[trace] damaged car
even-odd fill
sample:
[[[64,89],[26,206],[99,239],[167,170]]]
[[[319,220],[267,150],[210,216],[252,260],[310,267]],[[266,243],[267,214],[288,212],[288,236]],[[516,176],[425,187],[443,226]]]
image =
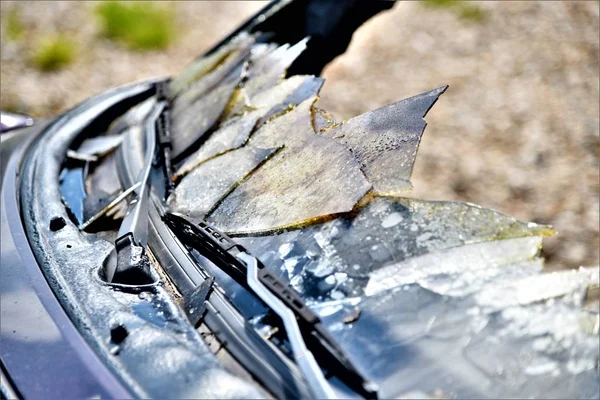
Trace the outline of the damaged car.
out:
[[[337,121],[319,105],[319,92],[326,82],[318,76],[325,65],[347,48],[354,30],[370,17],[395,5],[388,1],[276,0],[177,75],[116,88],[87,100],[54,119],[12,131],[2,141],[2,330],[2,394],[8,398],[131,398],[597,398],[599,394],[598,363],[598,306],[589,296],[598,281],[598,268],[543,272],[542,238],[554,234],[550,226],[528,223],[470,203],[418,200],[407,196],[427,113],[449,88],[442,81],[438,87],[344,121]]]

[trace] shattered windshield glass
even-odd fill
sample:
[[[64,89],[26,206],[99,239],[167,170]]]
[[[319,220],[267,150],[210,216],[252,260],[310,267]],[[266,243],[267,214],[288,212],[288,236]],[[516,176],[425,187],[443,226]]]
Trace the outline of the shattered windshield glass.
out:
[[[286,70],[306,47],[306,41],[282,46],[257,42],[259,35],[241,34],[216,52],[198,60],[169,83],[174,189],[165,200],[165,207],[196,222],[206,221],[235,239],[305,300],[364,375],[378,385],[380,398],[425,397],[497,398],[502,397],[598,397],[598,310],[586,300],[588,289],[598,284],[598,268],[543,273],[542,237],[554,234],[551,227],[521,221],[469,203],[418,200],[405,197],[412,186],[410,178],[428,112],[446,89],[447,85],[391,104],[340,123],[319,107],[318,94],[324,80],[313,76],[285,76]],[[78,221],[87,220],[124,192],[110,183],[115,175],[113,157],[105,155],[121,142],[117,135],[101,141],[84,143],[72,155],[79,168],[66,169],[61,177],[64,192],[83,192],[84,157],[105,157],[89,172],[87,199],[70,206]],[[207,268],[235,306],[262,335],[285,350],[285,339],[273,324],[270,313],[242,287],[212,265],[198,252],[191,252]],[[143,155],[142,120],[149,113],[148,103],[135,108],[111,128],[111,132],[129,136]],[[123,206],[108,213],[111,218],[123,218]]]
[[[410,177],[419,143],[426,125],[424,117],[447,87],[441,87],[339,123],[318,107],[318,85],[309,83],[318,78],[295,76],[284,79],[285,69],[298,54],[301,44],[268,49],[256,44],[247,61],[246,79],[233,95],[226,93],[229,103],[210,136],[182,166],[186,174],[172,194],[171,209],[197,221],[204,219],[233,237],[302,296],[369,379],[380,385],[380,397],[394,397],[409,393],[457,397],[592,396],[598,393],[598,314],[582,307],[587,287],[598,281],[597,268],[542,274],[541,237],[553,234],[551,227],[521,221],[468,203],[420,201],[403,197],[412,188]],[[238,149],[266,152],[275,147],[282,147],[275,155],[254,168],[242,168],[247,162]],[[268,318],[253,317],[256,328],[270,333]],[[182,128],[200,137],[205,127],[187,124]],[[215,190],[222,194],[206,202],[207,195]],[[221,159],[224,164],[217,169],[210,167]],[[195,76],[199,83],[211,76]],[[233,171],[243,171],[234,178]]]

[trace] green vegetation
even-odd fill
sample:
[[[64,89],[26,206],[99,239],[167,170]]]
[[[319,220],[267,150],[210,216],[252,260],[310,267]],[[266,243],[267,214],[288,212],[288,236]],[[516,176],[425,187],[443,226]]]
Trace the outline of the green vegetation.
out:
[[[21,20],[20,12],[20,8],[13,8],[7,12],[6,16],[3,22],[6,28],[5,34],[7,39],[12,40],[17,40],[23,37],[25,29]]]
[[[166,48],[173,41],[175,32],[175,17],[172,5],[157,4],[153,2],[127,2],[105,1],[97,6],[95,10],[102,24],[102,35],[112,40],[123,43],[132,50],[143,51]]]
[[[448,9],[454,12],[461,19],[474,22],[479,22],[483,21],[486,15],[484,10],[477,6],[464,1],[452,0],[425,0],[424,3],[427,7],[444,9]]]
[[[63,35],[56,35],[54,36],[48,37],[37,43],[33,51],[33,56],[31,60],[33,67],[43,72],[55,71],[59,70],[71,64],[76,59],[76,45],[71,39]]]

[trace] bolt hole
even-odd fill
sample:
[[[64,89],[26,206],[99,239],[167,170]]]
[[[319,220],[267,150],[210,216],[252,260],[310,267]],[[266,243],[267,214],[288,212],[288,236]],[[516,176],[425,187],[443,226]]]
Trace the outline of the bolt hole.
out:
[[[70,249],[71,248],[73,247],[69,244],[67,244],[66,247]]]
[[[66,226],[66,224],[65,220],[61,217],[55,217],[51,219],[49,227],[51,231],[55,232],[59,230],[60,230]]]
[[[118,344],[122,343],[126,338],[128,336],[128,332],[124,325],[120,324],[110,329],[110,334],[111,342]]]

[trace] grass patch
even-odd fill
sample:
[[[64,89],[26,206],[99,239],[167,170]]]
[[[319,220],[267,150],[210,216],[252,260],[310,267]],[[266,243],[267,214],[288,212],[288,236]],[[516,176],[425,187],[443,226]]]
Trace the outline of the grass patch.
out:
[[[132,50],[143,51],[165,49],[173,42],[175,34],[175,14],[172,5],[159,4],[151,2],[128,2],[104,1],[94,9],[102,25],[102,35],[111,40],[122,43]]]
[[[21,20],[20,9],[18,8],[13,8],[7,12],[6,16],[4,20],[6,38],[10,40],[18,40],[22,38],[25,32],[25,29]]]
[[[448,9],[455,13],[461,19],[473,22],[481,22],[485,19],[486,15],[484,10],[477,6],[464,1],[452,0],[424,0],[424,4],[428,7],[433,8]]]
[[[69,38],[63,35],[56,35],[44,39],[36,44],[35,48],[33,50],[33,56],[31,60],[33,67],[41,71],[47,72],[60,70],[69,65],[75,60],[77,51],[75,43]]]

